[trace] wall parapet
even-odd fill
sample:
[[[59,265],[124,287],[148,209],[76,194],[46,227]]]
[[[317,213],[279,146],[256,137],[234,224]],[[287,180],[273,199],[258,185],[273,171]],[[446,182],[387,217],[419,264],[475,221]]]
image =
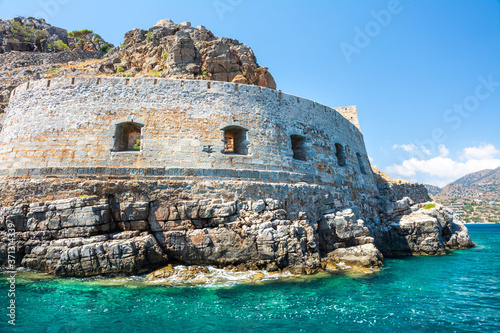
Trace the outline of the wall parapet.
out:
[[[254,94],[265,94],[267,98],[272,97],[276,98],[280,100],[294,101],[298,104],[305,103],[312,105],[314,109],[322,110],[326,113],[331,112],[339,113],[361,132],[357,115],[357,109],[356,105],[351,106],[331,107],[306,98],[295,95],[284,93],[280,90],[252,85],[220,81],[200,80],[187,80],[141,77],[134,78],[112,77],[63,77],[65,78],[47,79],[29,81],[18,86],[11,91],[11,98],[23,90],[48,88],[55,83],[57,87],[66,86],[79,86],[88,87],[92,85],[110,85],[120,89],[126,86],[135,87],[141,87],[145,88],[166,85],[166,81],[170,85],[176,85],[187,88],[196,85],[200,87],[204,87],[208,90],[217,91],[218,89],[230,87],[236,92]]]

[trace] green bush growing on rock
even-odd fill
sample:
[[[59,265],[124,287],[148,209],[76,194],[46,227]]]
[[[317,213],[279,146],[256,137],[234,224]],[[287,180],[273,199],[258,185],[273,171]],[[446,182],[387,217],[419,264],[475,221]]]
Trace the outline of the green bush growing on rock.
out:
[[[61,40],[57,40],[52,46],[57,51],[65,51],[70,49],[68,45],[66,44]]]
[[[152,32],[148,32],[146,36],[146,40],[149,42],[151,38],[152,34]]]
[[[236,72],[237,70],[233,67],[231,67],[230,71],[232,72]]]
[[[57,68],[53,67],[51,68],[44,73],[45,74],[47,74],[55,72],[60,70],[62,68]]]
[[[75,30],[67,33],[70,38],[80,38],[88,36],[89,34],[93,34],[93,31],[88,29],[84,29],[80,30]]]
[[[203,76],[207,76],[208,74],[208,72],[207,71],[203,71],[202,74]]]
[[[100,52],[105,53],[106,53],[112,48],[111,44],[105,44],[100,47]]]
[[[34,29],[29,26],[14,21],[12,24],[14,28],[11,28],[11,32],[22,35],[23,36],[25,41],[34,42],[35,37],[37,41],[38,41],[45,38],[49,36],[49,34],[47,30],[40,30]]]
[[[162,57],[165,61],[168,57],[168,52],[167,52],[163,54]]]
[[[86,198],[89,196],[85,194],[86,195],[81,195],[79,198],[81,199]]]
[[[241,74],[244,76],[248,75],[247,74],[247,72],[245,71]]]
[[[436,206],[436,204],[427,204],[423,207],[426,209],[429,209],[437,207]]]
[[[125,71],[125,69],[121,64],[119,65],[118,66],[116,72],[117,74],[121,73]]]
[[[99,51],[99,41],[103,41],[102,40],[99,35],[95,34],[92,30],[87,29],[83,29],[81,30],[76,30],[69,32],[68,33],[68,37],[76,39],[78,39],[77,46],[81,48],[83,48],[83,44],[91,45],[95,51]]]
[[[132,149],[137,150],[141,149],[140,148],[140,145],[141,141],[142,140],[138,139],[136,140],[136,144],[133,145]]]
[[[156,77],[160,75],[160,74],[163,70],[161,71],[151,70],[148,72],[152,75],[156,76]]]

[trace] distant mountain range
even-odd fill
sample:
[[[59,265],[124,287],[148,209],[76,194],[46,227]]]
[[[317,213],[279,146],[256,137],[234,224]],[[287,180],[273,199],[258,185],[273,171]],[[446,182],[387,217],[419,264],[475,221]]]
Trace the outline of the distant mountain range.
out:
[[[493,170],[487,169],[472,173],[466,175],[449,184],[442,188],[431,185],[425,185],[432,196],[449,197],[477,199],[485,200],[500,201],[500,167]]]

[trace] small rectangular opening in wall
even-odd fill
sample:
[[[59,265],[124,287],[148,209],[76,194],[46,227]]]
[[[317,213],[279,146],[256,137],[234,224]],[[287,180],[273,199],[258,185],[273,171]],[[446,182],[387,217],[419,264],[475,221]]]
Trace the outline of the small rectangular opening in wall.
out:
[[[362,174],[366,174],[367,173],[364,165],[363,160],[360,153],[356,153],[356,155],[359,167]]]
[[[13,96],[15,96],[16,90],[13,90]]]
[[[282,93],[283,92],[279,91],[279,98],[281,101],[282,97]]]
[[[74,85],[75,83],[75,78],[73,77],[71,81],[71,84]]]
[[[313,108],[315,108],[315,102],[313,100]]]
[[[29,88],[30,83],[28,82],[27,81],[26,90],[30,89]]]
[[[224,131],[224,154],[248,155],[247,141],[246,138],[247,130],[243,128],[236,125],[232,125],[234,126],[229,126],[223,129]]]
[[[258,89],[258,93],[261,93],[262,89],[259,85]]]
[[[52,81],[48,80],[47,81],[47,88],[50,87],[50,82]]]
[[[291,141],[291,145],[293,153],[293,159],[304,161],[307,161],[307,157],[306,138],[303,136],[294,134],[290,136]]]
[[[184,85],[184,81],[181,81],[181,87],[185,86]]]
[[[300,100],[298,96],[297,99],[297,103],[300,103]]]
[[[101,78],[99,78],[98,77],[97,82],[98,85],[101,84]]]
[[[235,91],[238,91],[238,84],[235,84]]]
[[[158,81],[157,79],[154,79],[154,85],[157,85]]]
[[[130,79],[126,79],[125,81],[125,85],[129,85]]]
[[[324,110],[326,114],[327,111],[326,106],[324,106]]]
[[[211,82],[207,82],[207,89],[211,89]]]

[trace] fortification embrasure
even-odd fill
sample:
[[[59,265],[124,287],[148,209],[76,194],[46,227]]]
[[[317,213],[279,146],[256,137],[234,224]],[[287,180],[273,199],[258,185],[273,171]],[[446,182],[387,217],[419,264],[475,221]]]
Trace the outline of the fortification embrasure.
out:
[[[144,78],[88,78],[79,77],[34,81],[19,86],[12,92],[8,112],[0,138],[0,176],[23,176],[54,175],[79,176],[103,174],[142,177],[191,176],[247,178],[282,181],[311,181],[358,187],[375,186],[357,118],[355,107],[331,108],[312,101],[266,88],[222,82]]]

